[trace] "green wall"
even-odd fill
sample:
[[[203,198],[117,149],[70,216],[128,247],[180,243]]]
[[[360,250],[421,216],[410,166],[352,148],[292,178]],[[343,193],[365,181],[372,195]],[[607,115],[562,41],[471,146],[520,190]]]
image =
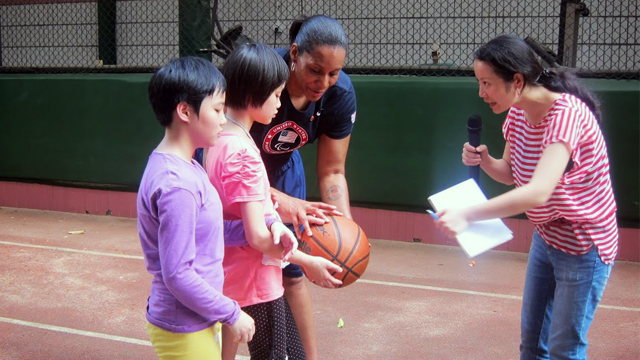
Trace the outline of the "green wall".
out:
[[[147,87],[150,75],[4,75],[0,77],[0,107],[2,111],[2,130],[0,134],[0,177],[52,181],[80,182],[119,185],[135,189],[142,175],[148,154],[162,138],[163,130],[155,120],[147,99]]]
[[[0,75],[0,107],[2,111],[0,137],[0,178],[4,179],[120,189],[135,191],[149,154],[162,137],[163,131],[154,118],[147,99],[147,86],[150,74],[80,74],[76,75]],[[480,114],[483,120],[482,142],[488,145],[493,156],[501,156],[504,144],[500,128],[504,115],[494,115],[477,95],[477,82],[471,78],[352,76],[358,99],[358,114],[347,161],[347,175],[352,203],[359,206],[416,211],[425,211],[428,196],[468,177],[468,170],[460,161],[462,144],[467,140],[466,121],[471,114]],[[635,226],[639,224],[640,155],[640,81],[586,80],[587,85],[601,98],[604,110],[603,130],[609,147],[613,183],[622,224]],[[315,175],[315,145],[303,148],[310,198],[318,197]],[[481,185],[490,198],[508,188],[496,184],[482,174]]]

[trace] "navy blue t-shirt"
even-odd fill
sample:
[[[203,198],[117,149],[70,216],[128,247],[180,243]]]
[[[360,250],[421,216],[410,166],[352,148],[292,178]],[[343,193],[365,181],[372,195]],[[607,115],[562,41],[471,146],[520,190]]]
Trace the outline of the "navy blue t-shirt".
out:
[[[282,92],[281,101],[281,106],[276,116],[269,125],[254,123],[251,130],[251,134],[255,142],[260,149],[268,173],[280,168],[289,161],[293,151],[315,141],[319,136],[323,134],[333,139],[343,139],[351,134],[356,117],[356,98],[352,83],[348,75],[340,70],[337,82],[327,90],[317,102],[311,102],[305,111],[298,111],[291,102],[287,89]],[[288,63],[290,54],[284,49],[277,49]]]

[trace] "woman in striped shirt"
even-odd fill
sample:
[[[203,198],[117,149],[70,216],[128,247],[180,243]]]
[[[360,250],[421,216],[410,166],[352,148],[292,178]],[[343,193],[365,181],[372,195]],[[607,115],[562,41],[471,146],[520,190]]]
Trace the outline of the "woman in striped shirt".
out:
[[[521,38],[505,34],[495,38],[477,50],[474,56],[474,71],[479,84],[479,95],[496,114],[509,111],[502,128],[506,143],[502,158],[493,158],[484,144],[475,148],[466,143],[463,148],[462,161],[467,166],[479,165],[492,179],[505,184],[515,184],[516,188],[479,205],[464,209],[442,210],[438,226],[451,237],[467,227],[470,222],[511,216],[525,212],[535,226],[526,274],[521,319],[521,359],[586,359],[587,340],[586,335],[607,282],[618,248],[618,232],[616,220],[616,206],[611,185],[606,145],[598,123],[601,116],[597,99],[580,84],[571,72],[543,69],[535,54]]]

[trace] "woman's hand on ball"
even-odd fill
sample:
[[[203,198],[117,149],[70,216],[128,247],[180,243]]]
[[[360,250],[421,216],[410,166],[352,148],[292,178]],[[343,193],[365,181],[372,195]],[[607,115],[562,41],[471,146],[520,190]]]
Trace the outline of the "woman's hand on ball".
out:
[[[301,238],[300,225],[306,230],[308,235],[312,235],[310,228],[310,224],[321,225],[329,221],[327,215],[342,215],[335,206],[320,202],[310,202],[292,197],[285,194],[272,188],[272,196],[273,202],[277,204],[276,210],[284,222],[289,222],[293,224],[297,237]]]
[[[315,284],[325,288],[335,288],[338,286],[342,285],[342,281],[335,278],[330,274],[335,272],[339,273],[342,272],[342,268],[335,264],[321,257],[314,256],[310,262],[305,268],[308,279]]]

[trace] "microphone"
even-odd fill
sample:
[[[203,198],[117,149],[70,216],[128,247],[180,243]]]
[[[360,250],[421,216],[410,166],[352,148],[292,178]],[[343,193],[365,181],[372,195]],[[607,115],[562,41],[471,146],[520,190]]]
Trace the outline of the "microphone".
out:
[[[468,140],[469,144],[474,147],[478,147],[480,145],[481,139],[482,121],[480,116],[476,114],[469,117],[467,122]],[[480,165],[474,166],[469,166],[469,178],[473,178],[479,185],[479,175]]]

